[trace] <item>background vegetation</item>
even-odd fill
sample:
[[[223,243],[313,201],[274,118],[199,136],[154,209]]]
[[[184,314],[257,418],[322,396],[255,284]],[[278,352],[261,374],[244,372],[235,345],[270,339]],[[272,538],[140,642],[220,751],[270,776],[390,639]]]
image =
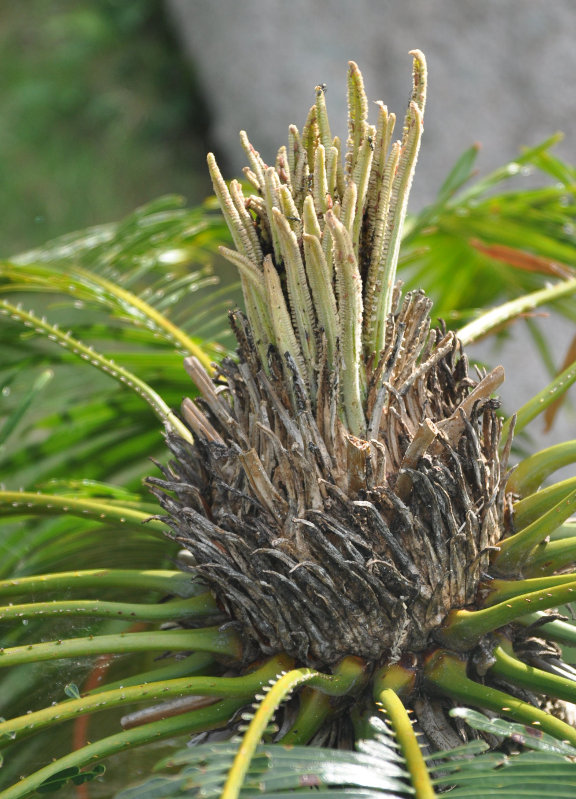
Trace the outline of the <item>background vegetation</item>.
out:
[[[184,63],[164,16],[163,3],[151,0],[126,3],[121,0],[29,0],[25,3],[3,3],[0,15],[0,61],[3,75],[0,90],[0,162],[2,169],[0,252],[4,255],[26,249],[68,231],[119,218],[146,201],[165,193],[181,193],[194,203],[207,195],[209,184],[204,160],[207,113],[189,65]]]

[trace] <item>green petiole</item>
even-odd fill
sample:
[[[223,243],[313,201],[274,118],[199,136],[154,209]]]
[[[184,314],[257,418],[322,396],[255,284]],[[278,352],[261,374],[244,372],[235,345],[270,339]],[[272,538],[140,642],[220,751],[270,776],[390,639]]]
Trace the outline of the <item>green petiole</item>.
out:
[[[90,764],[130,748],[183,734],[189,735],[193,733],[218,728],[226,725],[231,716],[245,703],[245,699],[234,698],[184,714],[130,729],[88,745],[53,762],[3,791],[2,799],[24,799],[37,790],[44,782],[68,768]]]
[[[191,575],[179,571],[157,570],[93,569],[89,570],[70,571],[14,578],[0,581],[0,596],[21,596],[31,594],[50,592],[82,590],[93,588],[134,588],[147,589],[185,597],[199,593]]]
[[[234,698],[247,700],[282,669],[289,665],[286,657],[276,656],[265,663],[260,669],[239,677],[190,676],[178,679],[164,680],[130,686],[121,686],[111,690],[105,690],[90,694],[78,699],[71,699],[16,718],[0,722],[0,748],[4,735],[6,745],[14,740],[32,735],[47,727],[87,714],[139,702],[150,702],[174,697],[197,696],[210,696],[229,699]]]
[[[175,651],[203,651],[239,659],[243,653],[239,638],[229,630],[220,630],[217,626],[198,630],[165,630],[149,632],[124,633],[60,640],[0,649],[0,668],[20,665],[33,662],[107,654],[123,654],[132,652]]]
[[[137,620],[154,622],[173,621],[189,618],[201,618],[207,616],[219,616],[219,611],[211,593],[205,593],[192,598],[155,604],[115,602],[102,600],[70,600],[8,605],[0,609],[0,622],[13,620],[70,616],[88,616],[100,618],[112,618],[132,621]]]

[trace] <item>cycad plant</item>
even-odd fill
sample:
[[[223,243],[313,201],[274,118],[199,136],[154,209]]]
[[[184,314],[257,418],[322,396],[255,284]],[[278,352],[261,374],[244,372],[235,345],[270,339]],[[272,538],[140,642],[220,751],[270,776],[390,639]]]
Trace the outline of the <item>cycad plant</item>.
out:
[[[0,723],[7,744],[54,724],[98,710],[141,702],[153,707],[125,718],[125,728],[45,766],[4,791],[9,799],[99,776],[92,762],[127,748],[183,733],[208,732],[208,753],[176,758],[175,763],[196,762],[189,774],[140,789],[139,796],[204,795],[275,794],[256,776],[262,772],[261,737],[292,746],[315,744],[351,749],[355,741],[384,733],[369,720],[378,705],[384,709],[403,754],[398,782],[378,786],[397,796],[405,779],[421,798],[435,795],[420,745],[436,754],[458,748],[481,724],[454,719],[451,710],[459,703],[484,709],[576,747],[568,704],[576,698],[573,669],[562,660],[558,643],[576,641],[576,631],[552,610],[570,601],[576,588],[574,526],[569,520],[576,504],[576,477],[540,490],[549,473],[576,459],[574,441],[539,452],[509,471],[512,437],[576,380],[572,365],[509,420],[500,418],[495,393],[505,377],[501,368],[471,376],[463,347],[523,313],[576,291],[568,266],[559,282],[493,309],[454,332],[430,322],[431,302],[420,289],[403,294],[396,277],[409,192],[419,148],[426,94],[426,60],[415,50],[412,94],[400,140],[393,142],[394,117],[380,102],[376,126],[368,124],[368,106],[359,69],[351,62],[348,75],[349,125],[345,157],[330,130],[322,85],[301,133],[293,127],[273,166],[267,166],[246,138],[248,196],[237,180],[226,186],[211,155],[208,160],[215,191],[236,248],[220,250],[239,269],[246,311],[229,315],[239,349],[213,369],[153,306],[102,277],[93,277],[94,286],[157,334],[176,339],[199,397],[184,400],[179,416],[146,383],[62,330],[4,300],[4,312],[115,377],[145,398],[164,423],[172,460],[147,482],[164,510],[147,527],[167,531],[182,549],[178,571],[107,570],[5,580],[0,589],[5,596],[60,589],[71,581],[80,588],[127,585],[174,597],[152,603],[65,600],[14,604],[3,612],[3,620],[76,614],[166,623],[155,632],[121,632],[3,648],[0,667],[58,658],[129,652],[185,653],[169,665],[81,695],[71,688],[69,700]],[[12,505],[106,516],[136,525],[148,514],[116,502],[7,492],[3,498]],[[6,265],[3,273],[14,291],[32,279],[46,288],[55,270]],[[209,735],[216,728],[234,739],[225,751],[231,767]],[[91,277],[77,267],[70,278],[77,292]],[[509,727],[484,729],[491,744]],[[405,712],[409,711],[422,736],[419,747]]]

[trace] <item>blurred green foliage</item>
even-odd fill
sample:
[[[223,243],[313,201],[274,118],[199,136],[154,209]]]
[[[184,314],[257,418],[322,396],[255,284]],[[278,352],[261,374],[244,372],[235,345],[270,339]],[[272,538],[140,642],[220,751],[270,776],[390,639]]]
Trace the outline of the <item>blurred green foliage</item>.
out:
[[[0,87],[0,162],[2,177],[0,212],[3,221],[0,250],[4,255],[34,246],[65,232],[122,217],[136,206],[165,193],[181,192],[194,202],[203,199],[210,189],[204,164],[206,113],[189,66],[184,62],[164,16],[163,4],[152,0],[127,3],[121,0],[29,0],[24,3],[3,3],[1,12],[0,51],[3,78]]]

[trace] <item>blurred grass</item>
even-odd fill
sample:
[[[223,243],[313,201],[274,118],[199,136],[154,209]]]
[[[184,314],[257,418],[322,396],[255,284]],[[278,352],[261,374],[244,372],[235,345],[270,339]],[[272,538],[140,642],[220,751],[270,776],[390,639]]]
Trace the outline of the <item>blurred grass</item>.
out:
[[[3,3],[0,12],[0,63],[3,77],[0,86],[0,215],[2,219],[0,253],[5,255],[27,249],[68,231],[120,218],[145,201],[166,193],[183,193],[192,204],[204,199],[210,188],[204,163],[206,112],[189,66],[184,63],[163,15],[163,4],[157,0],[28,0],[24,3]]]

